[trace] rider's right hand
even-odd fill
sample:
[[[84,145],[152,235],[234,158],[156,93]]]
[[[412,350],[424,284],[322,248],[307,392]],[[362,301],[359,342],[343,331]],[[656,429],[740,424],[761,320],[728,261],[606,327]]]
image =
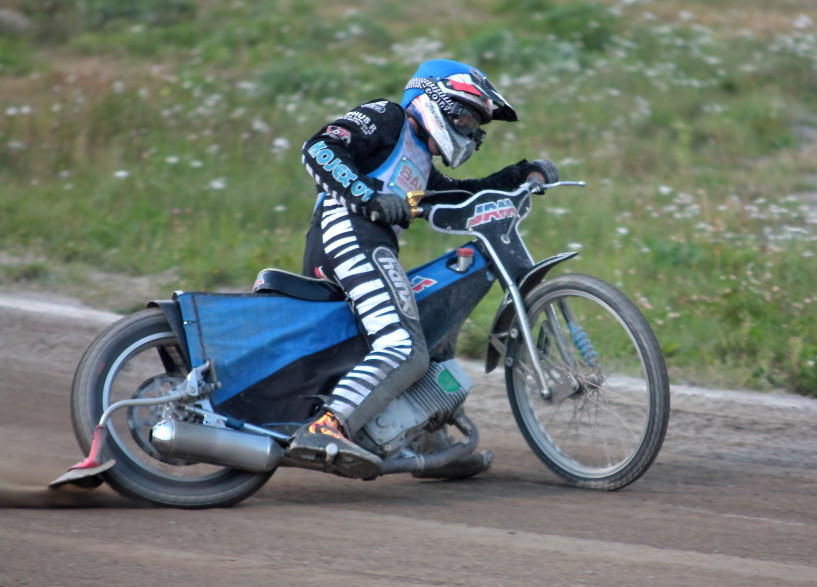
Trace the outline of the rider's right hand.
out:
[[[542,159],[538,159],[531,162],[527,163],[525,171],[526,180],[532,180],[546,184],[551,184],[559,181],[559,174],[556,165],[551,161]]]
[[[369,219],[376,223],[387,226],[392,225],[397,225],[407,229],[412,218],[411,208],[406,199],[395,194],[383,193],[378,193],[370,200],[365,205],[365,212]]]

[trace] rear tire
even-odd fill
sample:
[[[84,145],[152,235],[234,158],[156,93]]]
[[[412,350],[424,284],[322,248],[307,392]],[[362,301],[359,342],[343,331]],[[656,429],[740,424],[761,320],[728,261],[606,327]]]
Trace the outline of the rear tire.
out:
[[[520,333],[511,333],[507,347],[506,384],[513,413],[519,427],[532,450],[550,469],[573,485],[592,489],[615,490],[631,484],[647,471],[659,453],[667,430],[670,408],[669,384],[664,359],[658,342],[643,315],[625,295],[611,285],[589,276],[568,273],[539,284],[526,297],[527,318],[537,345],[537,359],[544,370],[552,396],[545,400],[540,393],[528,351]]]
[[[104,410],[114,403],[124,399],[165,395],[187,375],[177,339],[160,309],[152,308],[126,316],[102,332],[84,354],[75,373],[72,391],[72,417],[75,435],[86,455],[90,448],[95,428]],[[148,442],[149,429],[162,418],[163,406],[124,409],[117,411],[108,422],[109,433],[104,450],[105,457],[116,459],[116,465],[101,475],[116,491],[126,496],[160,505],[185,508],[227,507],[246,499],[263,486],[274,472],[254,473],[219,466],[169,459],[159,454]]]

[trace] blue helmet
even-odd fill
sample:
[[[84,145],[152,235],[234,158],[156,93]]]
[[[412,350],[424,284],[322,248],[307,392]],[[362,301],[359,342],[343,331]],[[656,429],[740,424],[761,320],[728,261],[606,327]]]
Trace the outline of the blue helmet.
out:
[[[475,68],[459,62],[441,59],[428,61],[422,64],[406,86],[401,104],[406,111],[435,142],[446,165],[456,167],[466,161],[481,144],[486,133],[479,127],[493,120],[518,121],[515,111],[494,87],[483,73]]]

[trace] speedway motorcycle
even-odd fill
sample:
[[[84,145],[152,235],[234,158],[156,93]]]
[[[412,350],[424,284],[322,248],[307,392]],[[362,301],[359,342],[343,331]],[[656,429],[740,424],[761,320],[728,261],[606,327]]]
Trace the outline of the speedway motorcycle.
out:
[[[463,246],[408,272],[432,360],[428,372],[357,433],[353,440],[382,459],[382,474],[420,473],[452,462],[474,451],[480,436],[462,408],[474,384],[454,359],[456,340],[464,322],[497,280],[505,292],[487,338],[486,374],[501,365],[514,419],[531,449],[547,467],[574,486],[604,490],[620,489],[640,478],[654,462],[666,435],[669,413],[669,383],[660,345],[642,314],[622,292],[594,276],[567,273],[545,279],[551,269],[578,254],[566,251],[535,263],[525,244],[518,225],[531,211],[533,198],[553,188],[585,182],[538,183],[530,179],[513,191],[449,192],[415,192],[408,194],[414,216],[425,219],[435,231],[470,238]],[[89,346],[78,366],[72,387],[72,421],[78,443],[88,457],[50,485],[94,487],[105,481],[123,495],[161,505],[185,508],[221,507],[239,503],[261,488],[279,466],[306,466],[288,458],[291,435],[315,414],[335,383],[367,353],[366,341],[340,288],[335,283],[269,268],[261,272],[251,294],[178,292],[112,324]],[[427,449],[428,437],[441,431],[451,440],[436,451]],[[311,463],[309,468],[328,470],[335,455],[329,445],[325,462]]]

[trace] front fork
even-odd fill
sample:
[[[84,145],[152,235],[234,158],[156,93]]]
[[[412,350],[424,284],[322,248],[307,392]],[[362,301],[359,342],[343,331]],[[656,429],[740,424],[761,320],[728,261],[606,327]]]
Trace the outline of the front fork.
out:
[[[506,296],[497,312],[489,337],[489,343],[486,356],[486,373],[491,372],[497,365],[501,356],[506,354],[506,347],[512,324],[517,316],[525,345],[531,357],[535,357],[536,342],[526,318],[526,310],[523,298],[538,285],[545,277],[546,273],[556,265],[575,256],[576,252],[556,254],[538,263],[529,269],[522,277],[515,281],[507,279]],[[541,366],[537,366],[535,376],[542,389],[549,393]]]
[[[535,377],[539,388],[539,394],[544,399],[550,399],[552,394],[548,385],[541,362],[537,359],[539,352],[530,325],[528,321],[523,300],[518,287],[514,284],[510,284],[508,288],[508,292],[517,310],[518,320],[524,343],[531,359]]]
[[[519,331],[513,328],[508,332],[508,339],[517,339],[521,333],[525,347],[531,360],[529,365],[506,352],[505,366],[520,368],[526,375],[535,379],[539,396],[543,399],[553,401],[557,403],[583,389],[598,388],[603,379],[598,371],[598,355],[591,341],[579,323],[566,300],[560,298],[556,303],[550,304],[545,308],[537,340],[535,340],[527,318],[518,320],[520,326]],[[549,357],[548,352],[557,352],[562,364],[554,363]],[[544,375],[545,368],[545,364],[551,379],[551,386],[541,379]],[[591,373],[586,373],[580,377],[584,364],[591,369]],[[530,338],[525,334],[526,330],[531,332]],[[578,350],[581,360],[574,354]],[[562,328],[563,324],[566,328],[566,333]]]

